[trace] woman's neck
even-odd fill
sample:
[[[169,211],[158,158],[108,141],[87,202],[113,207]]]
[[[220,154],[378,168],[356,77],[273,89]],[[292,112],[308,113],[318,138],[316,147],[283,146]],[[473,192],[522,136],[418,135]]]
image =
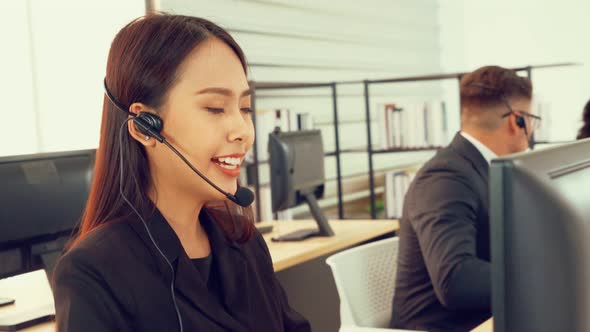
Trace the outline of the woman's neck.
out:
[[[152,200],[162,215],[166,220],[177,235],[185,251],[190,258],[196,258],[205,257],[210,254],[210,247],[207,235],[199,220],[199,216],[204,203],[186,195],[182,195],[170,188],[163,186],[159,186],[157,191],[152,187],[149,192],[150,199]]]

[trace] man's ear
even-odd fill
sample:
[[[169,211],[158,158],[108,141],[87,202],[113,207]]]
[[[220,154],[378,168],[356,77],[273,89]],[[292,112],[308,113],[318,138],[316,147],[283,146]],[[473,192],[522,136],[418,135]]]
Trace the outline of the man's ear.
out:
[[[130,135],[137,141],[146,147],[152,147],[156,145],[156,139],[144,133],[132,120],[128,122],[128,130]],[[134,103],[130,105],[129,110],[132,113],[137,115],[142,112],[150,112],[149,108],[145,105],[141,103]]]

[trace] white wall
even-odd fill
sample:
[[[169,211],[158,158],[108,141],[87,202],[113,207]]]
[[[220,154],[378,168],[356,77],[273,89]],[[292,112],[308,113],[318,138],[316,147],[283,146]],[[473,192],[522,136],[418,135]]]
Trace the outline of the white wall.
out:
[[[585,103],[590,97],[590,44],[587,40],[587,16],[590,11],[590,0],[522,0],[518,1],[500,0],[491,1],[477,0],[465,0],[447,1],[441,0],[439,16],[441,27],[441,64],[444,71],[470,71],[484,65],[494,64],[509,67],[566,62],[586,62],[585,66],[568,68],[542,69],[533,71],[534,94],[552,104],[550,131],[552,140],[573,139],[580,123],[582,109]]]
[[[4,125],[0,133],[0,155],[8,155],[30,153],[37,151],[37,125],[34,108],[33,80],[31,66],[31,56],[29,38],[30,32],[27,23],[27,3],[23,1],[2,1],[0,5],[0,40],[2,47],[0,66],[0,72],[2,76],[0,80],[0,99],[2,103],[0,110],[0,116],[3,120]]]
[[[8,120],[0,133],[0,156],[41,152],[93,148],[97,147],[103,98],[102,81],[105,74],[108,51],[112,40],[117,31],[132,19],[142,15],[145,9],[145,2],[141,0],[120,1],[116,0],[87,1],[69,0],[24,0],[14,1],[2,0],[0,4],[0,39],[3,45],[0,64],[0,98],[2,102],[0,116]]]

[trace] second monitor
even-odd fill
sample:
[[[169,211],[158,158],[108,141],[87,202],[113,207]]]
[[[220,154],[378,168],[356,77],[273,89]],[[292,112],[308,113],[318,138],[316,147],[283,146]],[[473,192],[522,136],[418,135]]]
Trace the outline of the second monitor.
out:
[[[307,203],[319,229],[306,229],[287,234],[272,240],[281,241],[293,241],[302,240],[311,236],[331,236],[335,235],[326,218],[320,209],[316,199],[323,197],[325,180],[324,165],[324,152],[321,132],[317,130],[286,132],[275,131],[269,135],[270,177],[272,197],[272,211],[276,212]]]

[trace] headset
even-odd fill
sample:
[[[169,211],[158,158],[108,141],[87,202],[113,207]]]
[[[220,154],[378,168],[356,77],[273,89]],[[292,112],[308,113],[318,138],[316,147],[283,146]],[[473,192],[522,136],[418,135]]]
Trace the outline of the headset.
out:
[[[525,118],[521,115],[514,111],[513,110],[504,94],[499,89],[476,83],[471,83],[466,86],[478,87],[476,88],[486,89],[490,91],[499,92],[502,101],[508,108],[509,112],[502,115],[502,118],[505,118],[512,114],[515,116],[515,122],[518,127],[524,130],[524,132],[528,140],[528,130]]]
[[[129,121],[133,122],[139,132],[145,135],[146,141],[152,137],[169,148],[192,170],[215,189],[223,194],[234,203],[243,207],[248,207],[254,201],[254,193],[245,187],[238,187],[236,193],[232,194],[223,190],[215,184],[197,169],[173,146],[160,134],[163,127],[163,122],[161,118],[155,114],[145,112],[141,112],[137,114],[131,112],[110,93],[105,77],[104,82],[105,94],[109,100],[115,107],[131,116],[123,122],[119,130],[119,152],[120,170],[119,193],[124,200],[141,220],[145,228],[152,243],[170,268],[172,273],[172,278],[170,288],[171,295],[177,316],[180,332],[183,332],[183,326],[181,314],[177,304],[174,290],[175,272],[173,265],[167,258],[157,244],[151,233],[147,223],[142,216],[128,199],[123,191],[122,179],[124,178],[122,144],[123,146],[123,134],[125,127]]]

